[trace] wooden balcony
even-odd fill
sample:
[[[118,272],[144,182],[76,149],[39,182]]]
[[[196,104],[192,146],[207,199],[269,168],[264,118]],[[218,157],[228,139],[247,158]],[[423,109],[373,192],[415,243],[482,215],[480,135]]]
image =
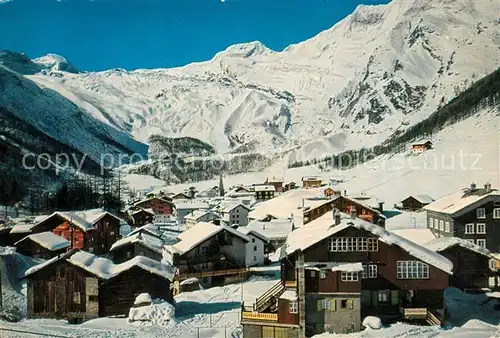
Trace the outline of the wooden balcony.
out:
[[[278,314],[276,313],[264,313],[252,312],[242,311],[241,316],[241,321],[260,322],[277,323],[278,321]]]
[[[201,278],[206,277],[223,276],[230,275],[245,274],[249,272],[251,270],[248,268],[238,268],[236,269],[218,270],[212,271],[208,271],[189,273],[181,273],[176,276],[176,279],[181,280],[183,280],[191,278]]]

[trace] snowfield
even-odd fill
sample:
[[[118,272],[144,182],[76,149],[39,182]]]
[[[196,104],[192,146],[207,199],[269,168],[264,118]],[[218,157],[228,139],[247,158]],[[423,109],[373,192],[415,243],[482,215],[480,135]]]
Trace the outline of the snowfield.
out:
[[[211,144],[222,154],[242,148],[264,154],[287,153],[292,159],[305,159],[343,150],[378,144],[394,132],[424,119],[441,104],[447,102],[473,82],[496,69],[500,63],[500,24],[498,20],[499,5],[497,0],[420,0],[416,1],[394,0],[388,5],[360,6],[351,14],[331,28],[310,39],[279,52],[271,50],[258,41],[233,45],[217,54],[209,61],[190,64],[181,68],[127,71],[115,70],[78,74],[66,73],[56,76],[39,74],[27,76],[42,86],[54,89],[99,120],[126,132],[144,143],[152,133],[167,136],[192,136]],[[45,57],[43,62],[52,64],[54,57]]]

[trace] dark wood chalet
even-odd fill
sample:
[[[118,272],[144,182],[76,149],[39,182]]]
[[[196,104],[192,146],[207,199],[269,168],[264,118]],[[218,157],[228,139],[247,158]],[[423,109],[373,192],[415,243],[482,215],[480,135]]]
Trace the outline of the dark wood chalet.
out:
[[[425,206],[435,201],[431,197],[427,195],[412,195],[401,201],[401,207],[403,210],[412,211],[420,210],[421,209]]]
[[[427,227],[434,233],[436,237],[458,237],[474,243],[479,246],[487,248],[492,253],[500,253],[500,193],[497,189],[492,189],[490,184],[485,184],[483,188],[478,188],[472,183],[470,187],[444,197],[422,208],[427,211]]]
[[[339,213],[333,218],[328,214],[291,233],[287,240],[286,252],[281,255],[281,281],[257,299],[254,304],[243,304],[242,319],[244,337],[291,337],[307,337],[326,332],[345,333],[360,331],[362,318],[371,315],[381,318],[384,323],[399,320],[417,320],[435,325],[443,323],[446,317],[443,292],[449,285],[449,276],[452,272],[452,263],[443,256],[389,232],[383,228],[358,218]]]
[[[75,249],[27,270],[23,278],[27,279],[27,288],[28,318],[48,318],[67,319],[73,322],[79,322],[98,317],[117,315],[126,315],[139,294],[148,293],[154,298],[159,298],[171,302],[172,296],[170,287],[173,274],[171,267],[144,257],[138,257],[119,265],[114,265],[110,260],[98,257],[84,251],[80,251]]]
[[[465,290],[477,290],[489,288],[489,278],[497,275],[495,270],[490,268],[490,263],[493,258],[490,252],[485,248],[480,247],[472,243],[462,239],[454,237],[441,237],[426,243],[425,246],[431,250],[436,252],[449,259],[453,264],[453,273],[450,277],[450,286]]]
[[[190,278],[198,278],[202,287],[207,287],[225,284],[241,280],[246,277],[248,270],[246,267],[246,244],[250,241],[247,236],[228,226],[220,225],[216,225],[212,223],[200,222],[195,225],[178,236],[179,242],[174,245],[165,247],[164,256],[167,261],[171,262],[176,269],[176,274],[174,284],[174,293],[180,292],[179,283]]]
[[[14,244],[17,253],[27,256],[44,259],[50,259],[67,251],[70,246],[70,242],[64,238],[51,232],[45,232],[41,233],[29,235]]]
[[[110,249],[110,256],[114,263],[117,264],[122,263],[137,256],[143,256],[161,262],[162,258],[162,249],[165,242],[160,238],[149,234],[143,230],[132,234],[117,241]]]
[[[310,208],[306,208],[303,212],[303,223],[304,225],[318,218],[335,209],[348,214],[355,213],[357,217],[377,225],[384,227],[386,218],[382,212],[355,199],[350,198],[346,196],[336,195],[331,199],[323,201],[324,202]]]
[[[130,212],[130,217],[132,221],[132,222],[131,226],[135,228],[141,227],[153,222],[153,221],[155,214],[151,209],[140,209],[138,210],[134,210]]]
[[[37,224],[32,228],[30,233],[34,234],[49,231],[68,240],[72,249],[82,249],[97,254],[103,254],[108,252],[111,247],[120,237],[120,233],[121,219],[108,212],[90,210],[92,211],[64,212],[55,212]]]
[[[270,180],[268,177],[264,183],[264,185],[273,185],[276,193],[282,193],[284,190],[283,183],[283,179],[274,177],[273,176]]]

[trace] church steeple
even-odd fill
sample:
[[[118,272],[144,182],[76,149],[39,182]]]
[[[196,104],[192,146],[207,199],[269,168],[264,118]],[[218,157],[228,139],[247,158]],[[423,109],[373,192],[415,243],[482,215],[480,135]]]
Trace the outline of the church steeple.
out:
[[[220,174],[219,185],[219,194],[222,198],[225,194],[223,182],[222,174]]]

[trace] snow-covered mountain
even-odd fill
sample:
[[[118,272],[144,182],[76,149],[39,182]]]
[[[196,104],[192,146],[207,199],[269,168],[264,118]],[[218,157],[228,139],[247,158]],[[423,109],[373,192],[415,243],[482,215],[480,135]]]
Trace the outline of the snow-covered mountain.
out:
[[[38,83],[56,90],[100,119],[128,132],[142,142],[154,133],[169,137],[191,136],[209,143],[220,152],[248,150],[267,154],[292,149],[312,157],[340,150],[379,143],[396,130],[422,120],[472,82],[500,66],[500,39],[499,4],[497,0],[395,0],[388,5],[360,6],[350,15],[333,27],[304,42],[290,46],[281,52],[272,51],[258,41],[231,46],[216,55],[212,60],[172,69],[125,71],[120,69],[94,73],[66,74],[61,77],[34,75],[29,77]]]
[[[79,73],[79,70],[63,57],[59,55],[55,54],[48,54],[44,56],[34,59],[33,62],[39,65],[44,69],[51,71],[63,71],[71,73]]]

